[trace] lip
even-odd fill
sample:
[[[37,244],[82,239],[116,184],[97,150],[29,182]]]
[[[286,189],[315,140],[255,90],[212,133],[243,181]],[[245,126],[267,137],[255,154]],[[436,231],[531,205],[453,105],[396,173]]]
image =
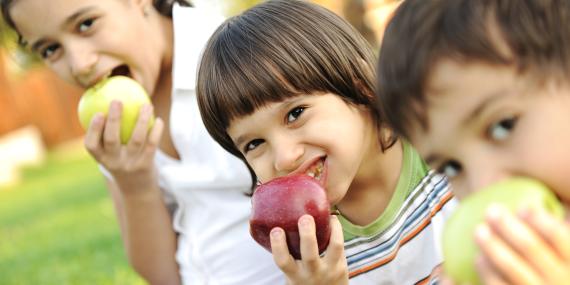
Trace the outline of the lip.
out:
[[[326,184],[328,173],[328,161],[326,156],[319,156],[312,159],[306,161],[294,171],[288,175],[304,174],[313,166],[318,163],[318,162],[323,161],[323,167],[322,172],[318,180],[319,184],[321,184],[322,187],[326,189]]]
[[[87,89],[92,87],[95,85],[99,82],[109,77],[111,77],[115,69],[117,69],[117,68],[125,65],[129,68],[129,72],[131,72],[131,70],[129,66],[125,64],[119,64],[111,68],[107,69],[107,71],[99,74],[98,75],[93,77],[89,80],[88,81],[84,81],[80,80],[81,85]],[[129,74],[128,76],[134,79],[133,74]]]
[[[90,80],[86,81],[79,79],[79,81],[82,87],[83,87],[86,89],[93,87],[94,85],[110,75],[111,73],[111,71],[107,71],[109,72],[102,73],[98,75],[91,78]]]

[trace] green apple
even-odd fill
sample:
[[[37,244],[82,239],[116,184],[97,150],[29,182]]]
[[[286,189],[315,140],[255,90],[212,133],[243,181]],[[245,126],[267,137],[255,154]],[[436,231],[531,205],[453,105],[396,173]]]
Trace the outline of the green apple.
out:
[[[97,113],[101,113],[107,115],[110,105],[113,100],[121,101],[123,106],[122,112],[120,134],[121,143],[126,144],[130,138],[138,118],[139,112],[143,104],[150,103],[150,99],[146,91],[137,81],[125,76],[112,76],[99,82],[84,92],[79,102],[78,109],[79,120],[83,128],[87,130],[93,117]],[[154,122],[154,116],[149,122],[149,129]]]
[[[563,218],[563,208],[553,193],[543,184],[529,178],[517,177],[501,181],[484,188],[461,201],[460,205],[447,222],[443,234],[444,268],[448,276],[455,280],[456,284],[481,284],[475,268],[475,260],[479,250],[474,239],[474,233],[475,227],[484,221],[485,213],[488,206],[492,204],[499,204],[504,206],[512,212],[523,207],[535,207],[544,209],[555,217]]]

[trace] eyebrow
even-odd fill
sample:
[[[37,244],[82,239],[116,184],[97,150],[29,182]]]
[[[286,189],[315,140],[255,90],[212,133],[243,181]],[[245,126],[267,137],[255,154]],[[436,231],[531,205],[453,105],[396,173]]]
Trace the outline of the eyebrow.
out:
[[[284,103],[282,105],[277,108],[279,109],[275,112],[277,113],[281,113],[283,111],[281,110],[286,110],[290,108],[290,106],[301,100],[302,100],[301,96],[296,96],[292,98],[290,98],[280,102],[280,103]],[[244,142],[248,136],[246,135],[241,135],[243,136],[239,136],[234,142],[234,144],[236,147],[238,146]],[[257,109],[254,113],[258,110],[260,109]]]
[[[94,9],[94,6],[89,6],[81,9],[77,11],[70,16],[66,18],[66,19],[61,26],[62,27],[66,27],[73,23],[74,22],[80,17],[91,10]],[[33,43],[31,47],[31,51],[35,53],[39,48],[40,46],[44,45],[47,41],[47,40],[43,38]]]
[[[483,111],[492,103],[505,96],[506,96],[512,93],[502,90],[489,94],[486,99],[479,103],[476,108],[473,109],[461,122],[460,126],[468,125],[476,118],[480,116]],[[440,160],[441,160],[441,156],[437,154],[432,154],[427,156],[424,160],[426,164],[431,165]]]
[[[462,126],[470,124],[475,118],[479,117],[484,110],[488,108],[488,106],[492,103],[505,96],[511,93],[509,93],[503,90],[501,90],[496,92],[489,94],[491,95],[485,96],[488,98],[481,102],[470,112],[468,114],[461,122],[460,126]]]

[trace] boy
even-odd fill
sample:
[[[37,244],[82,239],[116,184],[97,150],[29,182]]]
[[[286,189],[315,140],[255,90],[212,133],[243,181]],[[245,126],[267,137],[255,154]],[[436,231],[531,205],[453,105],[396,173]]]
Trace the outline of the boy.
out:
[[[381,50],[378,70],[379,104],[384,107],[389,121],[397,133],[409,139],[430,166],[449,177],[456,195],[461,198],[484,186],[513,175],[528,176],[542,181],[552,189],[566,206],[570,205],[570,180],[567,173],[570,168],[570,63],[570,2],[555,0],[437,0],[433,1],[407,0],[401,5],[388,25]],[[543,213],[523,209],[516,217],[500,207],[490,207],[485,224],[476,229],[476,239],[483,253],[477,265],[482,278],[488,284],[567,284],[570,277],[570,231],[565,223],[557,221]]]

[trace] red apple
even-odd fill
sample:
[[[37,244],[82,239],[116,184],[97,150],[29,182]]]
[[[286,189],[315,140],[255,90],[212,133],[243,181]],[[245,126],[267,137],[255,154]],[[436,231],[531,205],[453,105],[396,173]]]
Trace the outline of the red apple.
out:
[[[269,235],[271,230],[276,227],[282,228],[285,232],[289,251],[295,259],[301,259],[300,246],[300,240],[298,228],[298,219],[305,214],[312,215],[315,221],[318,246],[320,254],[327,248],[331,234],[330,223],[330,205],[324,190],[318,181],[306,175],[292,175],[277,178],[257,187],[252,198],[252,211],[250,219],[250,233],[256,242],[271,252],[270,239]]]

